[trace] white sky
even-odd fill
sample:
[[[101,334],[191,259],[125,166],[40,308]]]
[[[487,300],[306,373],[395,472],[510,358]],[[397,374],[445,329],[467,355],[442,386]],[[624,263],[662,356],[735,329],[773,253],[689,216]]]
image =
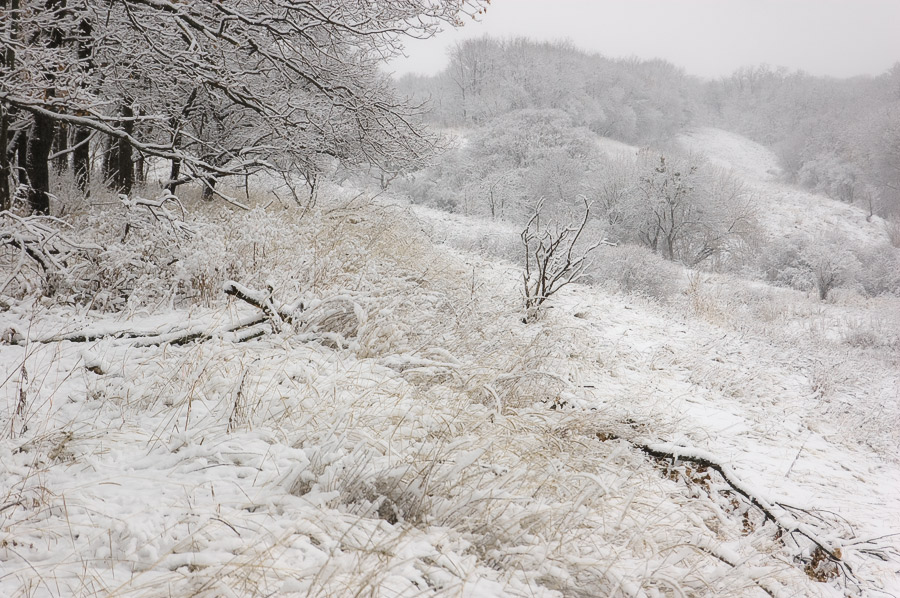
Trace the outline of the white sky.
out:
[[[568,39],[578,47],[612,57],[664,58],[696,76],[711,77],[725,76],[741,66],[766,64],[804,70],[812,74],[844,77],[862,74],[881,74],[900,60],[900,0],[493,0],[480,22],[469,22],[460,30],[449,30],[430,40],[411,40],[407,45],[408,58],[394,61],[388,69],[400,74],[411,72],[431,74],[445,67],[447,48],[457,40],[489,34],[498,37],[525,36],[542,40]]]

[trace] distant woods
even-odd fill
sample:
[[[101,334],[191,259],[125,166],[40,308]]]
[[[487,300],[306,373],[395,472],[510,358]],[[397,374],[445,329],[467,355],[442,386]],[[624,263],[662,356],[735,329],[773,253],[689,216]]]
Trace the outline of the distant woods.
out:
[[[575,126],[583,126],[597,134],[632,143],[645,143],[669,137],[691,123],[700,101],[699,82],[689,77],[679,68],[662,60],[643,61],[635,59],[611,60],[595,54],[587,54],[564,42],[536,42],[521,38],[509,40],[481,38],[461,42],[451,49],[448,68],[434,77],[406,76],[399,81],[401,90],[419,99],[430,99],[432,107],[431,118],[438,125],[449,127],[482,125],[493,118],[511,111],[527,109],[556,109],[567,113]]]
[[[900,217],[900,63],[879,77],[827,78],[763,66],[739,69],[732,76],[708,82],[688,75],[682,69],[662,60],[614,59],[583,52],[566,43],[535,42],[525,39],[502,40],[482,38],[464,41],[451,48],[449,66],[436,76],[405,76],[398,82],[402,91],[431,105],[430,120],[438,126],[483,129],[517,111],[555,110],[557,123],[563,117],[572,131],[582,130],[641,146],[665,146],[675,135],[691,126],[713,126],[738,132],[777,151],[789,180],[844,202],[859,204],[872,215]],[[493,188],[494,197],[509,184],[508,177],[494,173],[480,184]],[[495,134],[516,134],[497,125]]]
[[[703,84],[703,116],[706,122],[740,133],[774,149],[791,181],[840,201],[859,204],[872,215],[900,217],[900,61],[891,70],[877,77],[862,76],[848,79],[826,78],[762,66],[737,70],[731,77]]]

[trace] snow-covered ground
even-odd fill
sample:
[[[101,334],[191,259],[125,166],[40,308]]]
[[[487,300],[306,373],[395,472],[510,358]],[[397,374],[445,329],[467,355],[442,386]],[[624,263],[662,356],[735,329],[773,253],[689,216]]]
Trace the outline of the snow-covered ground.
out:
[[[304,300],[304,312],[245,343],[223,329],[258,312],[242,301],[213,301],[212,306],[105,315],[43,300],[0,299],[0,596],[632,596],[900,596],[900,310],[896,299],[865,300],[851,295],[823,304],[799,292],[722,276],[687,274],[676,296],[662,303],[594,287],[568,286],[537,323],[522,323],[519,268],[503,258],[516,250],[514,229],[384,202],[362,205],[350,195],[326,201],[289,228],[280,226],[294,211],[255,213],[253,252],[263,257],[280,301]],[[750,183],[801,202],[804,195],[769,178],[769,157],[745,140],[707,130],[693,140],[719,161],[741,166]],[[649,449],[712,459],[778,517],[782,530],[708,467],[656,458]],[[210,332],[204,342],[155,345],[153,335],[188,329]],[[811,535],[841,559],[835,566],[808,540]],[[93,331],[93,340],[53,340],[76,331]],[[803,227],[820,212],[818,204],[797,217]],[[235,213],[233,232],[248,220]],[[239,280],[260,288],[267,280]]]
[[[800,233],[815,237],[834,232],[856,246],[871,246],[885,243],[887,239],[883,220],[876,215],[867,221],[867,212],[859,206],[850,205],[821,195],[810,193],[780,181],[783,174],[776,155],[769,149],[737,134],[713,128],[702,128],[681,136],[679,141],[684,148],[707,157],[713,163],[730,169],[741,176],[756,199],[758,207],[757,215],[768,235],[774,238]]]

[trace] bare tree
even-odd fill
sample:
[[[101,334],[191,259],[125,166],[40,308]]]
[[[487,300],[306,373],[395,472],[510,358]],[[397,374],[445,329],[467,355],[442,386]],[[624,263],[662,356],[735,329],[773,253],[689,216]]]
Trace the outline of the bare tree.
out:
[[[744,185],[730,173],[689,156],[685,158],[646,152],[639,157],[637,184],[629,195],[630,205],[625,208],[626,215],[622,220],[622,226],[630,231],[640,243],[669,260],[679,260],[688,265],[694,266],[712,257],[726,255],[751,239],[756,229],[753,198]]]
[[[578,225],[568,224],[562,225],[552,219],[546,223],[541,222],[544,199],[539,201],[532,215],[521,234],[525,254],[523,279],[525,296],[526,322],[533,319],[541,305],[550,297],[566,285],[577,281],[582,278],[588,265],[588,255],[605,241],[599,240],[589,245],[579,245],[578,242],[585,230],[591,214],[591,204],[582,196],[584,206],[581,221]]]

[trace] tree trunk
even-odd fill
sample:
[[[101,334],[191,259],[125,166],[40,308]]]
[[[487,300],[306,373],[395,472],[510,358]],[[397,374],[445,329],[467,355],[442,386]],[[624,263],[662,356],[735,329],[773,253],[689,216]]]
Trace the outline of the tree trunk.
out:
[[[11,195],[9,181],[11,172],[8,151],[8,111],[5,104],[0,103],[0,211],[9,210],[11,206]]]
[[[146,174],[145,170],[146,164],[145,157],[142,152],[138,151],[134,159],[133,175],[135,184],[139,186],[146,183]]]
[[[74,127],[73,143],[76,147],[73,153],[73,172],[77,186],[83,197],[87,198],[90,194],[90,181],[91,167],[90,144],[87,140],[90,135],[90,130],[82,127]],[[94,66],[92,59],[92,44],[93,28],[91,22],[87,18],[80,20],[78,28],[79,37],[77,43],[77,56],[79,63],[79,68],[86,73],[90,72]]]
[[[28,138],[28,133],[24,130],[17,133],[17,139],[15,147],[16,153],[17,179],[19,185],[24,186],[29,186],[29,180],[26,165],[27,148]]]
[[[102,167],[101,167],[104,184],[111,189],[115,189],[115,169],[117,162],[117,143],[114,137],[108,136],[104,139],[104,144],[102,156]],[[117,127],[119,123],[112,124]]]
[[[0,152],[3,152],[0,156],[0,210],[10,210],[12,196],[10,186],[11,169],[9,155],[9,108],[4,104],[0,103]],[[12,41],[16,36],[16,26],[15,19],[19,6],[19,0],[0,0],[0,7],[4,12],[10,8],[4,27],[6,40]],[[6,70],[11,70],[15,63],[15,53],[11,44],[7,44],[0,56],[0,63]]]
[[[177,186],[176,182],[180,174],[181,164],[181,160],[177,159],[172,159],[171,161],[169,181],[164,188],[170,193],[174,193]],[[174,143],[178,143],[180,140],[176,139]]]
[[[214,197],[214,191],[216,183],[216,179],[211,177],[206,179],[206,184],[204,184],[201,198],[205,201],[212,201]]]
[[[674,253],[674,239],[667,236],[664,240],[664,258],[670,261],[674,261],[675,258]]]
[[[25,160],[25,166],[29,185],[27,195],[28,206],[31,213],[44,214],[49,214],[50,210],[49,197],[49,166],[48,159],[53,142],[54,130],[54,123],[52,119],[42,114],[33,114],[33,122],[28,139]]]
[[[103,162],[104,170],[104,178],[108,187],[118,193],[129,194],[132,190],[134,179],[134,167],[132,155],[132,148],[127,139],[109,136]],[[126,99],[119,110],[123,120],[114,124],[119,127],[130,136],[134,130],[133,111]]]
[[[129,142],[123,138],[118,138],[117,143],[116,156],[117,160],[116,171],[116,187],[119,193],[130,194],[134,183],[134,167],[132,155],[132,148]],[[130,137],[134,130],[133,111],[126,101],[121,110],[123,118],[122,128]]]
[[[27,200],[30,213],[50,215],[49,188],[49,156],[54,140],[56,124],[52,118],[43,114],[34,113],[32,117],[32,125],[29,133],[25,150],[24,163],[28,183]],[[61,47],[64,42],[64,35],[61,29],[54,27],[47,33],[46,48],[52,49]],[[57,93],[52,83],[55,78],[55,72],[47,70],[44,74],[50,82],[45,92],[47,97],[52,99]],[[65,7],[66,0],[47,0],[45,6],[47,11],[55,11]]]
[[[77,147],[73,152],[73,170],[76,184],[79,190],[84,197],[88,197],[90,193],[89,187],[90,183],[90,143],[87,141],[90,135],[90,131],[85,128],[75,128],[73,143]]]
[[[65,123],[57,123],[54,136],[53,151],[55,153],[65,152],[69,147],[69,142],[68,138],[69,128]],[[63,174],[68,168],[69,154],[64,154],[54,158],[53,163],[54,169],[57,174]]]
[[[181,159],[172,159],[171,164],[169,181],[165,188],[169,193],[174,193],[178,185],[177,181],[180,175],[181,163]],[[174,131],[171,144],[173,149],[179,147],[181,143],[180,124],[178,118],[174,117],[170,121],[170,125]],[[195,87],[189,96],[182,110],[182,118],[186,118],[192,108],[198,94],[199,88]]]

